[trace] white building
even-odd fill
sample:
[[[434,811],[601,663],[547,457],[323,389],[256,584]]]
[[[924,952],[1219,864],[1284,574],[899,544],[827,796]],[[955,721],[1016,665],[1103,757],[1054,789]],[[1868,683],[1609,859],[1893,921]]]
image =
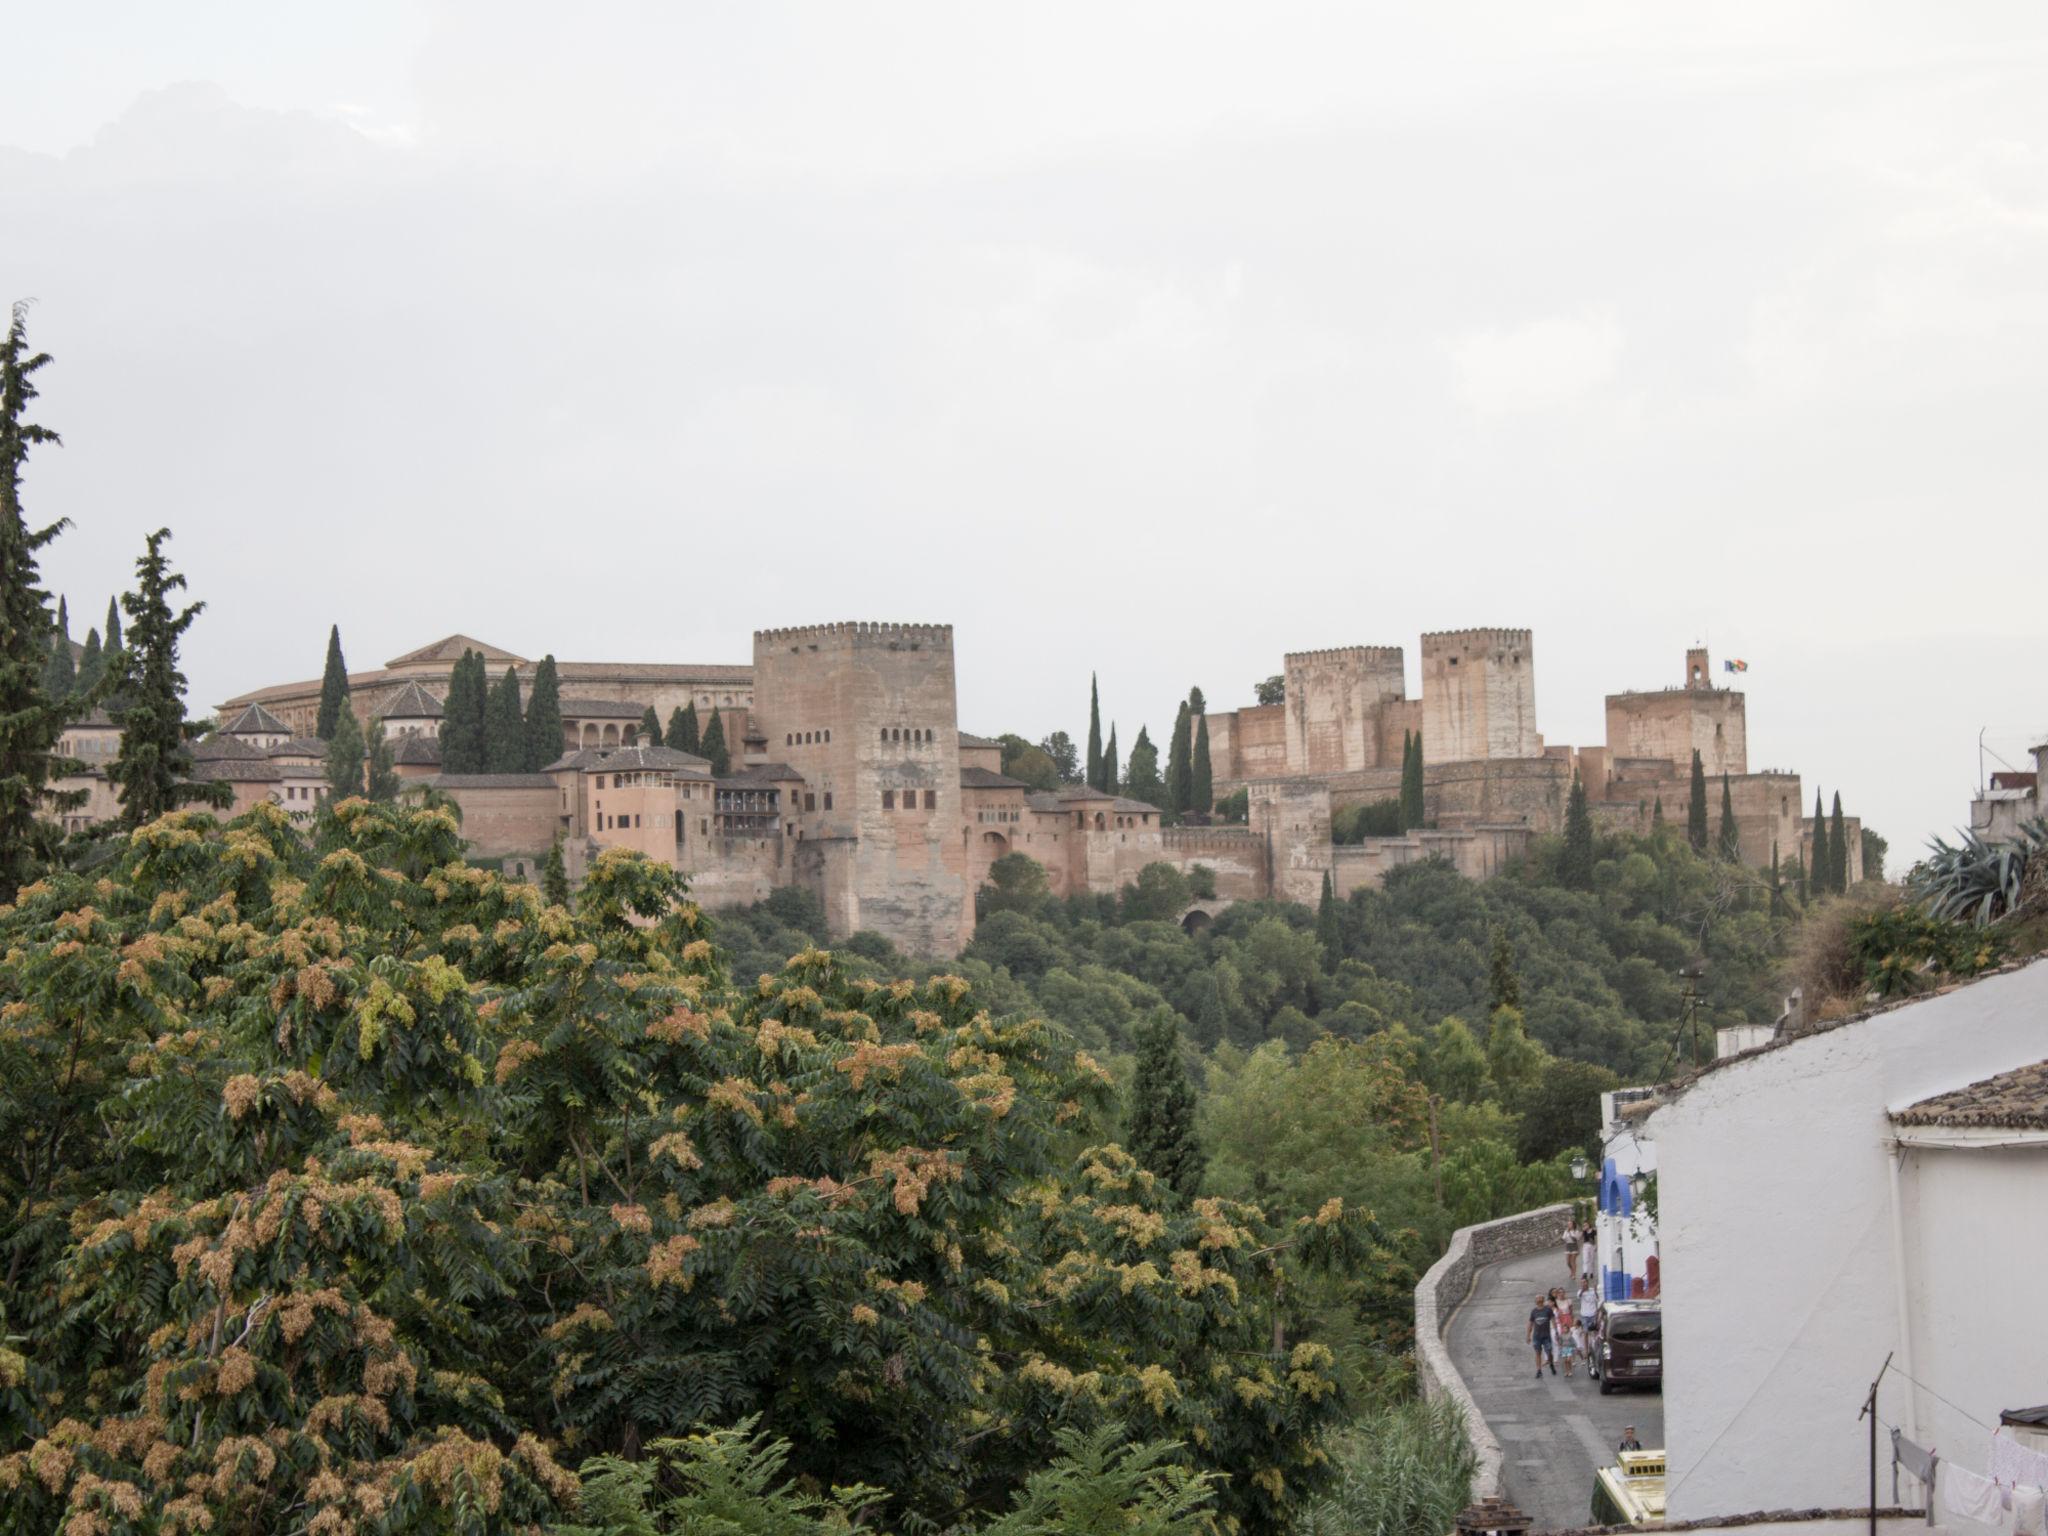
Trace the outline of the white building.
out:
[[[1632,1088],[1602,1094],[1602,1155],[1596,1224],[1599,1266],[1598,1282],[1601,1299],[1611,1301],[1646,1298],[1659,1292],[1661,1264],[1655,1202],[1643,1198],[1657,1171],[1656,1146],[1646,1127],[1646,1116],[1659,1104],[1657,1088]]]
[[[1699,1519],[1748,1511],[1858,1506],[1868,1497],[1868,1428],[1857,1412],[1888,1354],[1893,1362],[1878,1393],[1879,1417],[1954,1465],[1983,1474],[2000,1412],[2048,1399],[2048,1009],[2048,961],[2037,961],[1937,995],[1813,1029],[1713,1064],[1666,1096],[1648,1120],[1661,1168],[1665,1416],[1670,1518]],[[1880,1502],[1890,1503],[1889,1454],[1880,1463]],[[1909,1479],[1901,1487],[1909,1503],[1921,1497]]]
[[[2043,813],[2042,780],[2048,773],[2048,741],[2030,749],[2036,767],[2033,771],[2013,770],[1994,772],[1987,788],[1981,789],[1971,803],[1969,830],[1986,842],[2008,841],[2015,837],[2020,826]]]

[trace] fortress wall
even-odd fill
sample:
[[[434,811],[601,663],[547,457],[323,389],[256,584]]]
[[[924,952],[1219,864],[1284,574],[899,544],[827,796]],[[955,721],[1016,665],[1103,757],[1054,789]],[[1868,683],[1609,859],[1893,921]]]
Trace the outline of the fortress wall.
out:
[[[1377,719],[1379,735],[1378,762],[1399,769],[1404,741],[1409,733],[1421,733],[1424,723],[1424,701],[1420,698],[1387,700],[1380,707]]]
[[[1443,828],[1492,822],[1525,821],[1537,833],[1561,832],[1571,779],[1571,765],[1567,759],[1552,757],[1424,763],[1425,819]]]
[[[517,853],[546,853],[560,829],[560,792],[551,781],[528,787],[474,787],[444,782],[440,787],[461,811],[463,836],[475,857],[494,858]]]
[[[1422,638],[1423,732],[1426,756],[1447,762],[1540,756],[1542,747],[1536,724],[1532,635],[1527,629],[1479,629],[1425,634]]]
[[[1699,750],[1706,774],[1717,779],[1723,772],[1736,776],[1747,772],[1745,695],[1737,691],[1687,687],[1650,692],[1620,693],[1606,697],[1606,746],[1614,758],[1668,759],[1682,774],[1689,774],[1692,751]]]
[[[1368,838],[1358,844],[1341,846],[1334,849],[1334,880],[1338,896],[1345,897],[1356,889],[1381,889],[1391,871],[1427,859],[1445,859],[1464,877],[1477,880],[1493,877],[1527,852],[1532,833],[1521,826],[1481,826],[1454,830],[1417,830],[1400,837]]]
[[[1200,864],[1215,872],[1217,897],[1238,900],[1263,899],[1269,889],[1265,841],[1247,827],[1164,828],[1156,857],[1187,874]]]
[[[776,835],[699,837],[693,832],[685,847],[684,866],[693,898],[706,908],[744,906],[764,900],[778,886],[790,883],[792,872],[784,855],[792,849],[787,839]]]
[[[1330,798],[1328,786],[1306,779],[1263,779],[1249,783],[1250,827],[1264,840],[1273,896],[1314,906],[1320,901],[1322,876],[1333,868]]]
[[[1284,658],[1285,699],[1283,705],[1287,772],[1295,774],[1327,774],[1379,766],[1377,711],[1383,700],[1402,697],[1406,689],[1402,652],[1398,647],[1350,647],[1288,654]]]

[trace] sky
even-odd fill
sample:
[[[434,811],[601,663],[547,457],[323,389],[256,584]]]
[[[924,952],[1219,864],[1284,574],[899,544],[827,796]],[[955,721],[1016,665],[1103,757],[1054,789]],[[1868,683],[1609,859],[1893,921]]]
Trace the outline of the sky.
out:
[[[73,521],[44,564],[82,639],[158,525],[206,608],[184,653],[196,709],[260,684],[318,675],[330,622],[359,668],[458,630],[531,657],[746,662],[755,628],[853,618],[953,623],[963,729],[1082,734],[1091,671],[1122,740],[1165,731],[1190,684],[1228,709],[1295,649],[1398,643],[1417,688],[1421,632],[1481,626],[1533,629],[1539,725],[1549,742],[1600,743],[1605,693],[1677,684],[1690,643],[1745,661],[1751,767],[1795,767],[1905,853],[1965,819],[1984,741],[2010,761],[2047,733],[2048,13],[2037,4],[1163,4],[352,4],[80,2],[14,17],[0,106],[0,297],[33,298],[31,340],[53,354],[37,416],[65,438],[30,464],[29,514]]]

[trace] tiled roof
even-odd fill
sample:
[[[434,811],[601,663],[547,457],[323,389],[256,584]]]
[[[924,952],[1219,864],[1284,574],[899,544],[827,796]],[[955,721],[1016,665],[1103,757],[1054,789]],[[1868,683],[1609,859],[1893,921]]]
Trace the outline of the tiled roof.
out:
[[[555,789],[554,781],[547,775],[542,773],[461,774],[443,774],[428,777],[414,782],[429,784],[443,790],[480,789]]]
[[[1122,796],[1114,798],[1113,807],[1116,811],[1127,813],[1145,813],[1158,814],[1161,808],[1150,803]]]
[[[1024,789],[1029,787],[1021,781],[988,769],[970,766],[960,769],[962,788],[985,789]]]
[[[1000,749],[1002,744],[998,741],[961,731],[958,735],[958,744],[961,749],[978,750]]]
[[[294,736],[262,750],[265,755],[273,759],[298,758],[325,759],[329,744],[316,738]]]
[[[1097,801],[1110,801],[1118,797],[1085,785],[1069,785],[1054,793],[1059,801],[1066,802]]]
[[[787,763],[769,762],[740,768],[717,780],[723,784],[802,782],[805,776]]]
[[[558,710],[563,718],[623,719],[640,720],[648,706],[626,701],[582,698],[561,698]]]
[[[284,769],[259,755],[253,759],[227,758],[195,761],[191,775],[193,779],[206,782],[278,782],[284,777]]]
[[[281,719],[258,703],[251,703],[237,714],[233,720],[220,728],[222,733],[232,735],[291,734],[290,727]]]
[[[218,732],[192,744],[191,755],[196,762],[248,761],[268,761],[266,752],[234,736]]]
[[[388,700],[379,712],[379,719],[441,719],[444,714],[443,701],[430,690],[415,680],[406,683]]]
[[[387,668],[394,669],[405,666],[442,662],[453,663],[459,660],[465,651],[473,650],[482,653],[487,663],[526,664],[525,658],[458,633],[392,659],[385,664]]]
[[[413,734],[399,737],[392,743],[392,759],[394,764],[437,765],[442,761],[442,745],[437,735]]]
[[[67,723],[65,729],[103,729],[112,728],[115,724],[103,706],[96,706],[85,715]]]
[[[324,780],[326,776],[325,764],[309,764],[286,763],[278,765],[281,778],[300,780],[306,779]]]
[[[710,763],[706,758],[664,747],[616,747],[612,748],[586,748],[570,752],[548,765],[544,771],[550,773],[572,769],[584,772],[608,772],[638,770],[665,770],[709,778]]]
[[[1891,1114],[1896,1124],[1946,1127],[2048,1130],[2048,1061],[2042,1061],[1978,1081],[1965,1087],[1924,1099]]]
[[[1027,804],[1035,811],[1064,814],[1068,807],[1062,795],[1051,792],[1035,792],[1027,795]]]

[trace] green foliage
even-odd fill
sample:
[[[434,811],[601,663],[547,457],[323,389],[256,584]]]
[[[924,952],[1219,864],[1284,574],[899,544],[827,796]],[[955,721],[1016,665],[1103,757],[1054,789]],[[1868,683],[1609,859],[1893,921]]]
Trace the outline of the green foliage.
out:
[[[685,733],[685,711],[679,706],[671,710],[664,732],[663,742],[672,749],[680,751],[688,750],[682,744]]]
[[[1833,860],[1822,792],[1817,788],[1812,822],[1811,851],[1808,869],[1808,882],[1815,898],[1827,894],[1833,890],[1832,879]]]
[[[110,660],[112,656],[123,648],[122,629],[118,600],[110,596],[104,625],[103,646]]]
[[[1270,706],[1282,704],[1285,698],[1285,683],[1284,674],[1275,674],[1254,685],[1255,703],[1260,706]]]
[[[1558,874],[1561,883],[1572,889],[1588,890],[1592,888],[1596,856],[1593,827],[1584,783],[1574,774],[1568,798],[1563,848],[1559,857]]]
[[[466,649],[453,668],[445,702],[441,732],[443,774],[469,775],[487,772],[486,720],[488,687],[482,654]]]
[[[1884,869],[1889,841],[1872,829],[1864,827],[1861,831],[1862,864],[1865,879],[1880,882],[1884,881]]]
[[[1848,890],[1848,868],[1846,836],[1840,792],[1835,791],[1833,798],[1829,830],[1829,881],[1831,890],[1838,895]]]
[[[337,625],[331,626],[325,658],[315,734],[319,740],[331,741],[342,714],[349,706],[349,689],[348,676]]]
[[[330,728],[325,767],[330,796],[336,800],[365,793],[366,743],[352,709],[345,708]],[[381,724],[378,729],[381,740]]]
[[[1524,1162],[1543,1162],[1574,1151],[1595,1152],[1600,1130],[1600,1095],[1622,1086],[1619,1076],[1603,1066],[1564,1058],[1546,1060],[1532,1090],[1520,1105],[1521,1120],[1517,1149]]]
[[[1399,801],[1403,831],[1422,827],[1425,817],[1423,744],[1420,732],[1405,732]]]
[[[1198,712],[1196,718],[1189,804],[1188,809],[1197,815],[1208,816],[1214,805],[1213,774],[1209,734],[1205,712]]]
[[[1521,1005],[1521,988],[1514,943],[1505,924],[1497,923],[1491,927],[1489,935],[1488,1012],[1493,1013],[1504,1008],[1519,1010]]]
[[[1519,1112],[1530,1103],[1550,1059],[1542,1045],[1528,1037],[1520,1010],[1512,1007],[1500,1007],[1490,1017],[1486,1045],[1488,1075],[1496,1095],[1505,1108]]]
[[[484,772],[498,774],[523,772],[528,750],[520,685],[515,669],[509,664],[500,678],[489,690],[486,702],[484,726]]]
[[[544,898],[550,905],[567,907],[571,898],[561,840],[558,836],[551,844],[542,868],[541,890]]]
[[[1091,684],[1087,741],[1087,785],[1100,791],[1107,791],[1109,787],[1109,774],[1105,772],[1105,757],[1101,727],[1098,679],[1091,673]]]
[[[137,589],[122,599],[129,621],[120,706],[115,717],[122,730],[119,752],[107,772],[121,799],[123,824],[133,829],[187,804],[225,805],[232,797],[228,784],[192,781],[189,742],[194,733],[186,719],[184,697],[186,680],[178,665],[179,642],[206,605],[194,602],[174,614],[169,597],[186,586],[185,576],[173,573],[162,548],[171,531],[161,528],[147,537],[145,552],[137,561]]]
[[[2037,884],[2043,867],[2048,867],[2048,817],[2038,817],[2021,824],[2010,841],[1989,842],[1970,831],[1959,832],[1955,846],[1938,837],[1931,840],[1929,855],[1908,875],[1907,894],[1935,918],[1983,928],[2023,909],[2032,877]]]
[[[724,777],[731,772],[731,760],[721,716],[718,707],[714,705],[710,719],[703,731],[698,751],[710,764],[710,770],[714,777]]]
[[[65,599],[60,596],[56,627],[50,637],[42,678],[43,691],[48,698],[55,700],[66,699],[76,691],[77,678],[76,665],[69,634],[68,607]]]
[[[1120,790],[1119,774],[1121,759],[1118,751],[1117,734],[1114,724],[1111,725],[1101,766],[1102,783],[1099,787],[1105,792],[1114,794]],[[1153,756],[1156,777],[1156,752]]]
[[[1243,825],[1248,821],[1248,789],[1240,788],[1216,802],[1215,809],[1216,819],[1225,824]]]
[[[395,801],[402,785],[395,769],[393,748],[385,733],[382,719],[372,720],[367,743],[367,778],[366,793],[369,799],[379,802]]]
[[[1190,806],[1192,792],[1192,714],[1184,700],[1178,707],[1168,750],[1168,762],[1165,777],[1165,807],[1176,821]]]
[[[1703,853],[1707,850],[1709,831],[1705,776],[1702,757],[1699,749],[1694,749],[1691,756],[1687,827],[1688,840],[1695,853]]]
[[[1444,1396],[1433,1400],[1412,1399],[1365,1415],[1336,1439],[1329,1450],[1337,1469],[1334,1487],[1308,1507],[1294,1527],[1295,1536],[1438,1536],[1455,1528],[1456,1517],[1469,1503],[1476,1462],[1456,1400]]]
[[[1719,857],[1731,863],[1741,863],[1741,850],[1739,828],[1732,801],[1730,777],[1724,772],[1723,777],[1717,852]]]
[[[1191,866],[1186,873],[1190,899],[1197,901],[1215,900],[1218,895],[1216,871],[1210,866],[1198,863]]]
[[[1044,865],[1027,854],[1014,852],[1000,857],[991,864],[988,880],[977,895],[978,916],[983,919],[1000,912],[1038,913],[1052,901]]]
[[[1186,877],[1175,867],[1164,863],[1153,863],[1142,868],[1132,884],[1124,888],[1121,898],[1126,921],[1171,921],[1187,908],[1192,898]]]
[[[1454,1015],[1443,1020],[1432,1033],[1424,1068],[1426,1082],[1438,1095],[1449,1101],[1475,1104],[1484,1100],[1489,1084],[1486,1054],[1463,1020]]]
[[[663,743],[661,722],[651,703],[644,710],[639,729],[639,745],[660,747]]]
[[[1039,743],[1040,749],[1054,765],[1060,782],[1065,785],[1083,783],[1077,750],[1071,736],[1063,731],[1053,731]]]
[[[1012,733],[1007,733],[998,738],[1002,747],[1001,772],[1039,791],[1056,791],[1061,785],[1060,768],[1043,749]]]
[[[1184,1198],[1191,1198],[1199,1190],[1207,1160],[1197,1134],[1195,1095],[1181,1056],[1181,1038],[1175,1013],[1162,1006],[1138,1027],[1138,1063],[1128,1104],[1126,1146],[1136,1161]]]
[[[105,671],[105,655],[98,628],[90,628],[78,664],[73,689],[74,696],[88,696],[97,688]]]
[[[17,888],[34,880],[54,854],[55,828],[39,811],[68,809],[82,802],[83,792],[50,790],[52,781],[66,773],[69,766],[54,749],[71,709],[66,699],[46,692],[42,677],[53,633],[46,594],[39,585],[38,555],[68,524],[62,520],[35,530],[26,526],[21,501],[22,470],[33,447],[60,442],[56,432],[26,420],[28,406],[38,395],[32,376],[51,361],[47,354],[29,352],[26,337],[26,305],[16,303],[0,354],[0,902],[11,901]]]
[[[1167,804],[1167,790],[1159,772],[1158,753],[1142,725],[1130,754],[1121,791],[1132,798],[1165,808]],[[1111,741],[1115,739],[1112,728]]]
[[[1332,840],[1339,845],[1357,844],[1368,837],[1398,836],[1408,828],[1399,798],[1394,798],[1340,808],[1332,816]]]
[[[1342,933],[1332,875],[1326,870],[1322,878],[1316,928],[1318,942],[1322,948],[1326,964],[1334,968],[1342,959]]]
[[[683,708],[680,734],[673,726],[668,734],[669,744],[678,750],[695,755],[702,755],[702,738],[694,701],[689,701]]]
[[[2000,931],[1905,903],[1874,910],[1853,920],[1847,936],[1851,961],[1860,970],[1862,983],[1869,990],[1887,998],[1911,994],[1943,980],[1979,974],[2004,959],[2006,948]]]

